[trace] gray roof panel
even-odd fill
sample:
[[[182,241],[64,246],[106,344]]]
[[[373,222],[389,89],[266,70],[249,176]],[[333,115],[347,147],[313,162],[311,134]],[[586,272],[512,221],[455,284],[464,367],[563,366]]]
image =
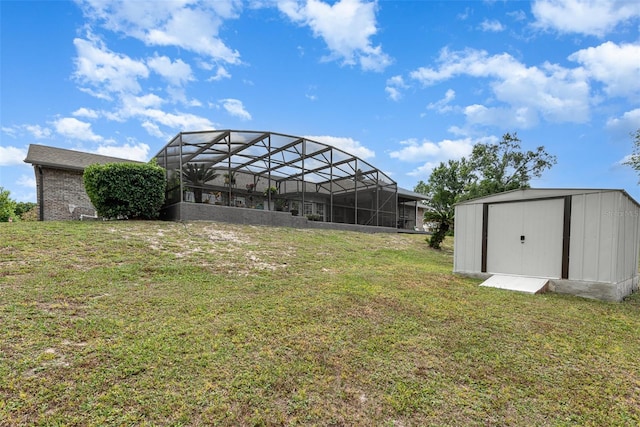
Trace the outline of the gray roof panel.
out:
[[[398,187],[398,195],[399,199],[404,199],[412,201],[419,201],[426,200],[429,198],[426,195],[409,190],[404,188]]]
[[[30,144],[28,152],[24,162],[36,165],[62,169],[83,171],[88,166],[92,164],[119,163],[127,162],[134,163],[142,163],[137,161],[72,150],[35,144]]]
[[[507,202],[512,201],[560,197],[572,195],[577,195],[610,192],[621,192],[636,204],[638,204],[626,191],[619,189],[601,189],[567,188],[528,188],[524,189],[517,189],[482,197],[461,202],[456,205],[467,205],[489,203]]]

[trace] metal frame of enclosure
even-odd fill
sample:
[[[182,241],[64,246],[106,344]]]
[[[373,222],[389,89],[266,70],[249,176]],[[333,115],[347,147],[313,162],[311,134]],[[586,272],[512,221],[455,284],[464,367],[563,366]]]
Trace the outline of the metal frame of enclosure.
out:
[[[180,132],[156,156],[157,164],[165,168],[167,178],[166,205],[189,202],[275,211],[287,211],[317,221],[397,228],[398,188],[396,182],[367,162],[340,149],[306,138],[270,132],[231,130]]]

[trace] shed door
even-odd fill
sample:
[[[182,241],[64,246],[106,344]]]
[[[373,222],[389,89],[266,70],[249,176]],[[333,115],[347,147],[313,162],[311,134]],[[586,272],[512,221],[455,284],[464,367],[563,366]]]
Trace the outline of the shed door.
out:
[[[562,253],[564,210],[564,203],[563,199],[546,200],[493,204],[488,205],[487,254],[487,273],[501,273],[554,278],[560,278],[562,273]]]

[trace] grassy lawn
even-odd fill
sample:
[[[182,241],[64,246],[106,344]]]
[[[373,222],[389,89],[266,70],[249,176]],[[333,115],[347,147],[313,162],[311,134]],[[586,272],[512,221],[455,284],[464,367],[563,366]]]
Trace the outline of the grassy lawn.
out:
[[[637,294],[622,303],[607,303],[554,294],[534,296],[478,287],[478,281],[452,275],[452,248],[439,252],[428,248],[423,236],[376,234],[245,226],[211,223],[123,222],[0,223],[0,425],[318,425],[407,426],[430,425],[640,425],[640,298]]]

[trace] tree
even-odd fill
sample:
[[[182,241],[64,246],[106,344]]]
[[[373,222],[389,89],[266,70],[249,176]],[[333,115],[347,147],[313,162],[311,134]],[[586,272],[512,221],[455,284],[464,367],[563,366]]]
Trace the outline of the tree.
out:
[[[0,222],[7,222],[10,220],[15,220],[17,217],[15,213],[16,202],[10,198],[10,191],[0,187]]]
[[[438,226],[437,230],[429,239],[429,246],[438,249],[445,236],[452,229],[454,218],[454,205],[461,201],[519,188],[528,188],[531,177],[540,177],[543,171],[553,166],[556,162],[555,156],[548,154],[542,146],[533,151],[522,152],[518,135],[506,133],[498,144],[475,144],[469,159],[451,160],[447,163],[442,163],[432,171],[427,184],[422,181],[415,187],[415,191],[426,195],[429,208],[424,217],[425,221],[436,222]],[[640,151],[637,162],[640,166]]]
[[[640,175],[640,128],[635,131],[636,132],[631,132],[630,135],[634,141],[634,145],[633,152],[622,164],[630,166]]]
[[[517,137],[517,133],[506,133],[498,144],[476,144],[473,148],[469,161],[469,165],[476,177],[475,181],[470,184],[464,197],[466,199],[481,197],[488,195],[520,188],[529,188],[529,182],[533,177],[539,178],[544,170],[551,168],[556,162],[556,157],[547,153],[542,145],[537,147],[535,151],[522,152],[521,147],[521,140]]]
[[[202,203],[202,199],[203,191],[202,186],[209,181],[214,180],[218,175],[215,170],[212,169],[204,164],[187,164],[183,169],[182,173],[184,180],[193,185],[194,199],[196,203]]]
[[[463,158],[459,160],[449,160],[446,164],[442,162],[432,171],[427,184],[421,181],[415,188],[414,191],[425,194],[429,208],[424,215],[424,220],[430,222],[436,222],[438,225],[436,230],[429,239],[429,245],[435,249],[439,249],[446,235],[453,226],[454,212],[454,206],[461,198],[474,177],[467,161]]]

